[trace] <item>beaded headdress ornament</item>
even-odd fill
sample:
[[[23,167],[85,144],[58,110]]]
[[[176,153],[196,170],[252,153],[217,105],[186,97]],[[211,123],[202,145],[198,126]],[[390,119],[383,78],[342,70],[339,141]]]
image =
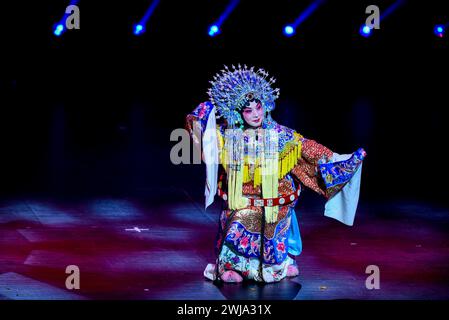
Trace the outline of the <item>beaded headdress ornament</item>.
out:
[[[264,111],[268,113],[272,111],[275,107],[274,101],[279,97],[279,89],[270,87],[276,80],[272,77],[268,80],[268,73],[263,69],[259,69],[254,72],[254,67],[248,68],[245,64],[242,68],[240,63],[237,68],[233,64],[231,71],[227,66],[213,77],[214,81],[210,81],[212,87],[208,90],[208,94],[213,105],[216,107],[219,117],[224,117],[227,121],[230,127],[243,127],[243,120],[239,111],[250,101],[254,99],[260,100]]]

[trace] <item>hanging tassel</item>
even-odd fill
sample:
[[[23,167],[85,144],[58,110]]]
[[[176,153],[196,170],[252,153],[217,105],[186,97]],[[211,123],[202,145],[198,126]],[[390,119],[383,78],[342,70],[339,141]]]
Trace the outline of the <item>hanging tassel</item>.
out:
[[[226,167],[228,168],[227,173],[228,199],[228,205],[230,209],[234,209],[235,177],[235,171],[234,167],[235,167],[233,160],[233,155],[234,151],[233,149],[234,145],[233,140],[233,130],[227,130],[225,138],[226,159],[225,157],[226,163]]]
[[[243,195],[243,191],[244,169],[245,167],[243,153],[243,138],[241,130],[229,130],[227,133],[225,144],[227,151],[228,171],[228,202],[230,210],[236,210],[244,208],[247,202]]]
[[[235,209],[242,209],[246,207],[247,205],[247,201],[243,196],[243,178],[244,172],[243,165],[238,165],[238,171],[237,169],[236,173],[235,186],[236,184],[235,191]],[[241,159],[242,161],[243,163],[243,159]]]
[[[278,136],[276,131],[272,130],[266,130],[263,142],[263,152],[261,152],[262,170],[262,194],[263,198],[275,198],[278,194],[278,188],[279,182],[278,178],[279,172],[279,165]],[[273,207],[264,207],[265,215],[265,219],[267,223],[273,223],[277,221],[278,211],[278,205]]]
[[[243,182],[246,183],[250,181],[249,171],[249,167],[246,163],[244,166],[243,177]]]
[[[281,177],[282,173],[282,161],[279,161],[278,166],[278,179]]]
[[[294,140],[290,145],[285,147],[283,152],[281,153],[281,157],[278,164],[279,172],[278,178],[281,179],[286,175],[297,165],[298,161],[301,157],[301,142],[298,140]]]
[[[282,177],[284,177],[287,171],[287,160],[285,156],[284,157],[282,161],[283,167]]]
[[[256,170],[256,186],[260,186],[261,184],[261,168],[259,165]]]
[[[298,164],[298,145],[295,145],[294,149],[293,147],[293,155],[294,159],[295,159],[293,163],[293,167],[297,166],[296,165],[297,162]]]
[[[290,151],[289,154],[289,172],[293,167],[293,152]]]
[[[233,210],[235,207],[235,171],[232,167],[228,172],[228,202],[229,208]]]

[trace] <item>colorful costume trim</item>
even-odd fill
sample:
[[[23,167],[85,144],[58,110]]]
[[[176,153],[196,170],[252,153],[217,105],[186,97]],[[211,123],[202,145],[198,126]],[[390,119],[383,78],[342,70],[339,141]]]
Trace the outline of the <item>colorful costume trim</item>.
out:
[[[294,207],[303,185],[326,197],[325,215],[352,226],[358,200],[362,162],[366,154],[361,148],[351,155],[339,155],[313,140],[306,139],[294,130],[280,125],[270,117],[270,113],[274,108],[274,101],[279,97],[279,89],[271,89],[274,79],[267,80],[268,75],[262,68],[257,71],[239,66],[231,71],[227,67],[219,74],[215,76],[209,94],[211,101],[201,103],[186,119],[186,125],[196,145],[202,141],[198,134],[211,129],[213,133],[209,135],[217,143],[209,144],[208,151],[222,164],[218,168],[222,175],[216,174],[215,168],[207,164],[206,205],[213,200],[212,190],[218,190],[217,194],[226,200],[226,208],[222,211],[216,240],[217,270],[209,264],[203,275],[213,280],[227,270],[237,271],[246,279],[268,282],[278,281],[286,276],[288,266],[296,264],[288,254],[299,255],[303,249]],[[241,114],[242,108],[256,99],[260,101],[266,113],[261,127],[245,129]],[[215,118],[215,110],[218,114],[219,123]],[[212,155],[206,154],[205,157],[211,159]],[[215,181],[216,176],[220,176],[219,181]]]
[[[351,178],[353,174],[361,163],[366,155],[366,153],[361,147],[347,160],[330,163],[322,163],[318,165],[320,171],[324,181],[326,188],[331,188],[339,185],[346,184]]]

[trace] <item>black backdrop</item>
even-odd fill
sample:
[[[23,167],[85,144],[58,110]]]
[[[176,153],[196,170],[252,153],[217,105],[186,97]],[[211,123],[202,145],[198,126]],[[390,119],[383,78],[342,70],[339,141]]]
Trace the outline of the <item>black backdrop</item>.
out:
[[[208,26],[219,16],[229,1],[162,1],[149,22],[146,33],[140,37],[132,36],[132,26],[143,14],[151,1],[105,2],[80,1],[81,29],[68,32],[58,39],[51,32],[52,25],[61,18],[67,3],[63,1],[2,4],[0,28],[2,52],[0,82],[0,190],[3,196],[45,192],[64,195],[101,194],[144,194],[154,188],[174,186],[187,188],[197,195],[202,194],[204,173],[202,166],[175,166],[170,163],[169,152],[174,143],[169,140],[171,130],[184,126],[184,116],[199,103],[207,99],[208,80],[224,65],[240,63],[264,68],[277,78],[281,93],[273,118],[340,153],[348,153],[363,145],[368,153],[364,168],[362,197],[371,198],[410,198],[445,201],[444,153],[446,146],[446,120],[443,110],[448,107],[448,38],[439,39],[432,34],[433,24],[449,21],[449,14],[439,2],[408,1],[381,23],[381,29],[368,39],[360,36],[357,31],[367,15],[363,12],[368,4],[377,4],[382,11],[395,1],[328,1],[300,26],[295,37],[285,38],[282,34],[282,27],[297,16],[311,1],[242,1],[223,26],[223,33],[213,39],[207,35]]]

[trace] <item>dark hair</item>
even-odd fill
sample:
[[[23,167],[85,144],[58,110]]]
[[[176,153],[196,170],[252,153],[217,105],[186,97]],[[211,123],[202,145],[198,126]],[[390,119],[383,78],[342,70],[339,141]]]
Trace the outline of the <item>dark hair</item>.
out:
[[[243,121],[243,129],[247,129],[247,128],[251,127],[246,121],[243,116],[243,112],[245,108],[249,107],[250,103],[255,101],[256,103],[260,103],[262,102],[258,99],[253,97],[251,99],[247,99],[246,102],[238,111]]]
[[[247,101],[246,102],[241,109],[242,112],[244,108],[249,107],[250,103],[256,101],[257,103],[261,103],[262,102],[258,99],[254,97],[250,99],[245,100]]]

